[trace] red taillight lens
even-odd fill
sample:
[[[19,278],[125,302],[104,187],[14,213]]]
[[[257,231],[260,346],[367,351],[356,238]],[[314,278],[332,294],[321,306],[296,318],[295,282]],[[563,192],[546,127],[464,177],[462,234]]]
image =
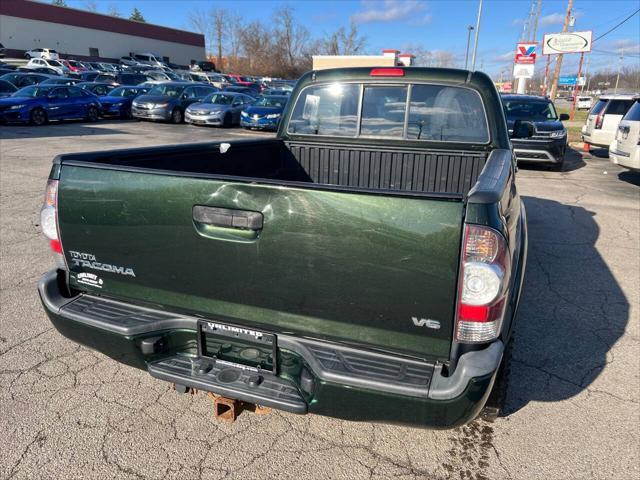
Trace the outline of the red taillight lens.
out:
[[[474,343],[491,341],[499,336],[506,300],[505,296],[510,262],[506,242],[500,233],[488,227],[472,225],[466,225],[460,271],[458,302],[456,314],[456,338],[459,342],[468,343]]]
[[[600,129],[602,128],[603,120],[603,116],[602,114],[598,114],[595,121],[595,129]]]
[[[400,68],[375,68],[370,71],[370,76],[394,77],[400,77],[404,76],[404,70]]]
[[[50,247],[55,257],[57,268],[67,269],[65,257],[60,239],[57,221],[58,180],[49,180],[46,188],[44,201],[40,215],[40,221],[43,234],[49,239]]]

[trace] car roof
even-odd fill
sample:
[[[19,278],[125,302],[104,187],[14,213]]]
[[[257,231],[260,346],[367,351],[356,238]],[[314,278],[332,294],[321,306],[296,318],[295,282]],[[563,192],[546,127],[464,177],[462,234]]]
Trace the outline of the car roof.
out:
[[[604,100],[634,100],[640,98],[640,94],[635,93],[637,94],[605,94],[600,96],[599,99]]]

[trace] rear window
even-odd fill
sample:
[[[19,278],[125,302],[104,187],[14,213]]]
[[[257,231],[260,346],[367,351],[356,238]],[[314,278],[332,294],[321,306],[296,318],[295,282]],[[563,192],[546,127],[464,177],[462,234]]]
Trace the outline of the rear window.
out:
[[[469,88],[434,85],[400,85],[396,86],[345,84],[336,84],[313,86],[304,89],[296,101],[288,126],[288,132],[294,134],[343,136],[348,137],[386,137],[390,138],[449,142],[484,143],[489,141],[488,127],[482,100],[477,92]],[[358,106],[361,87],[363,89],[361,112],[358,116]]]
[[[610,100],[607,108],[605,113],[608,115],[625,115],[631,106],[633,102],[632,100]]]
[[[598,100],[598,101],[593,107],[589,113],[591,115],[597,115],[601,113],[608,102],[608,100]]]
[[[624,120],[635,121],[640,121],[640,101],[635,101],[633,105],[629,110],[624,117]]]

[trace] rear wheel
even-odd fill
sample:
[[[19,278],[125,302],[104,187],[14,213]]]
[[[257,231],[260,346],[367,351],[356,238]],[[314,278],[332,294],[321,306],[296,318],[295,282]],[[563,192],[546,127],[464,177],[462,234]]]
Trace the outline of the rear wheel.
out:
[[[47,115],[45,111],[41,108],[36,108],[31,112],[30,117],[30,123],[36,126],[40,126],[46,124],[48,119],[47,120]]]
[[[92,105],[88,108],[86,117],[88,121],[93,122],[97,121],[99,116],[99,114],[98,109],[94,106]]]
[[[174,109],[171,114],[171,122],[175,124],[177,124],[182,123],[183,119],[182,112],[179,108],[174,108]]]
[[[24,55],[25,59],[30,60],[31,58],[31,57],[28,53]]]
[[[488,399],[479,416],[484,420],[489,422],[493,422],[501,415],[505,408],[507,391],[509,381],[513,348],[513,333],[504,351],[502,360],[491,392]]]

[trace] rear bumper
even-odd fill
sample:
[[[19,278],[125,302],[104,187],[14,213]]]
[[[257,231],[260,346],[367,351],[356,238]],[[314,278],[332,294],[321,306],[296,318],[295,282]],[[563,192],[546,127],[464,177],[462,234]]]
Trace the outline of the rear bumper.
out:
[[[616,133],[605,130],[599,129],[594,129],[590,132],[585,129],[582,133],[583,142],[596,147],[608,148],[610,144],[614,139]]]
[[[609,158],[611,162],[624,168],[634,171],[640,171],[640,147],[636,146],[631,152],[626,152],[619,149],[616,140],[610,145],[609,152]]]
[[[63,296],[60,275],[53,271],[44,275],[37,286],[46,312],[56,329],[65,337],[99,351],[124,364],[147,370],[153,377],[241,400],[296,413],[313,413],[356,421],[371,421],[437,428],[452,428],[473,420],[484,405],[502,357],[503,343],[496,341],[483,350],[466,353],[459,360],[455,372],[448,377],[442,376],[442,366],[418,360],[323,341],[278,334],[278,374],[265,373],[259,386],[251,386],[249,378],[253,373],[238,365],[207,359],[203,368],[203,359],[197,355],[197,318],[82,294],[70,298]]]

